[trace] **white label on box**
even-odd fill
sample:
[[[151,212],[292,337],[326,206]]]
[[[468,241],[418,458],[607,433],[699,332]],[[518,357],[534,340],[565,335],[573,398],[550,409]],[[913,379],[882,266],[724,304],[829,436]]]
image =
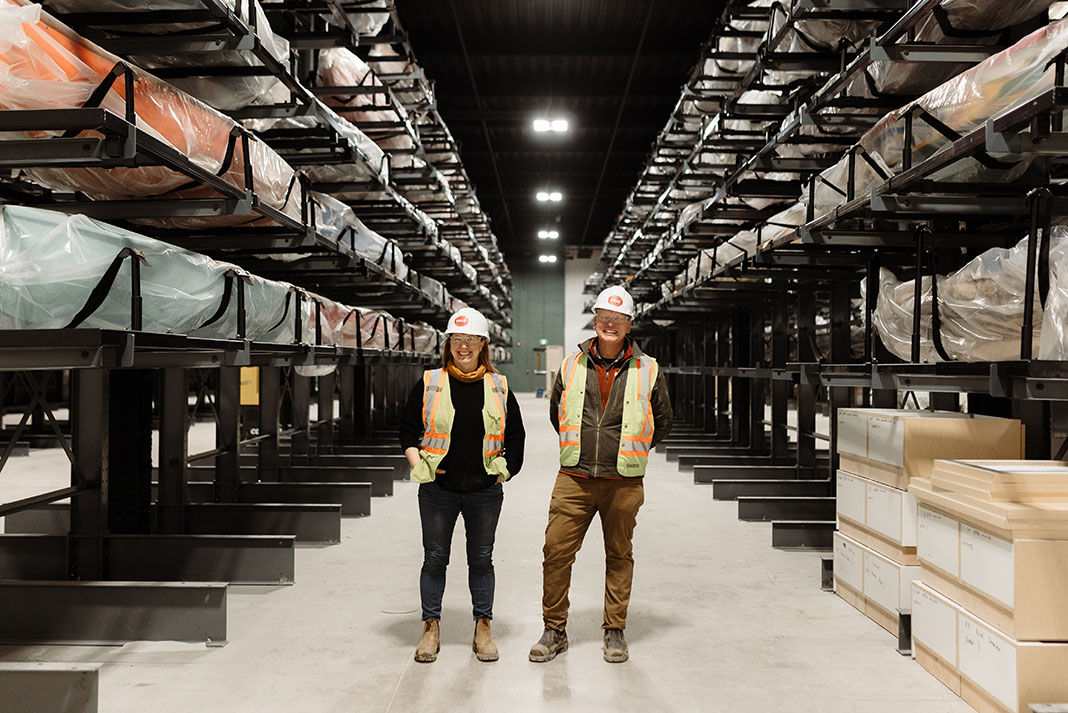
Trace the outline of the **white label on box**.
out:
[[[874,460],[891,465],[900,467],[904,466],[904,448],[905,426],[904,420],[897,418],[888,418],[877,416],[868,416],[868,458]]]
[[[921,506],[918,509],[917,540],[917,554],[920,559],[937,567],[954,576],[959,576],[959,524],[954,520]]]
[[[837,479],[836,504],[837,513],[859,524],[864,525],[866,521],[865,495],[865,485],[863,481],[838,472]]]
[[[960,539],[960,578],[971,586],[1011,607],[1014,605],[1014,578],[1013,543],[994,536],[961,522]]]
[[[835,576],[858,591],[863,593],[863,555],[861,550],[858,546],[841,534],[836,532],[834,538],[833,566]]]
[[[1018,706],[1016,649],[1010,640],[962,611],[959,618],[959,670],[966,676],[1010,710],[1016,710]]]
[[[918,503],[915,495],[905,492],[902,497],[902,501],[901,538],[900,542],[903,547],[916,547],[917,543],[917,533]]]
[[[903,491],[882,487],[869,482],[866,492],[867,514],[867,526],[872,529],[888,537],[891,541],[900,543],[902,534],[902,501]]]
[[[927,589],[914,582],[912,590],[912,633],[913,637],[950,665],[957,668],[957,612],[948,602],[933,594]]]
[[[837,446],[838,452],[863,457],[867,457],[867,415],[839,409],[837,423]]]
[[[864,595],[893,614],[901,606],[901,574],[899,565],[871,551],[864,551]]]

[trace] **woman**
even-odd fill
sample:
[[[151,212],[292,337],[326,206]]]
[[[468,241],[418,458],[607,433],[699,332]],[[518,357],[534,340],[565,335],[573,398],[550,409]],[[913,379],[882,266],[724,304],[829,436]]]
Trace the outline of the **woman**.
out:
[[[419,500],[424,556],[420,577],[423,634],[415,653],[416,662],[434,662],[440,647],[439,620],[453,532],[458,515],[463,515],[467,539],[468,576],[475,622],[473,649],[479,661],[497,661],[499,653],[490,633],[495,580],[492,559],[495,532],[503,501],[503,483],[518,473],[522,465],[525,434],[518,405],[503,376],[494,369],[489,358],[487,319],[475,309],[463,308],[449,318],[443,352],[443,369],[428,370],[411,391],[399,428],[401,444],[412,468],[411,478],[420,483]]]

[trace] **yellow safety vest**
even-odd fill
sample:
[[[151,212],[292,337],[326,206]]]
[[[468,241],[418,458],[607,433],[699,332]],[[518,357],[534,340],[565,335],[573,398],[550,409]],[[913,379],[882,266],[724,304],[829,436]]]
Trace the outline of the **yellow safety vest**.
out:
[[[622,432],[617,459],[617,470],[620,475],[633,477],[644,476],[653,439],[654,425],[650,393],[658,374],[658,363],[649,356],[633,357],[629,363],[622,418]],[[568,356],[562,367],[563,392],[558,409],[560,461],[562,467],[578,465],[580,454],[580,438],[589,358],[585,353],[577,352]]]
[[[451,400],[450,380],[446,369],[424,371],[423,421],[424,432],[420,445],[420,462],[411,470],[411,479],[420,483],[433,482],[438,466],[449,450],[451,430],[455,415],[455,409]],[[482,413],[485,433],[483,448],[483,458],[486,474],[502,477],[506,480],[510,477],[503,453],[504,434],[507,415],[507,380],[503,375],[496,373],[486,373],[483,379],[485,395]]]

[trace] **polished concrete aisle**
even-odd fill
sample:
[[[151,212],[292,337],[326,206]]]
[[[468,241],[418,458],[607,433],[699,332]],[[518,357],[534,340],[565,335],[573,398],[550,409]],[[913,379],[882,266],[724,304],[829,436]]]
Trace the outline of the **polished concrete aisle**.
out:
[[[294,587],[231,587],[229,603],[229,643],[221,648],[165,643],[107,647],[0,648],[0,660],[102,661],[101,713],[272,713],[312,713],[476,711],[655,711],[837,713],[946,713],[972,710],[912,661],[896,654],[892,637],[832,594],[820,592],[818,555],[773,551],[769,525],[738,522],[734,503],[712,501],[710,491],[658,455],[653,456],[635,538],[636,573],[627,634],[632,660],[620,665],[606,664],[601,657],[603,554],[599,525],[593,525],[576,566],[572,590],[571,649],[549,664],[529,663],[526,650],[540,636],[540,555],[549,496],[556,470],[555,434],[546,420],[547,400],[520,397],[528,432],[526,467],[507,488],[495,555],[497,582],[494,633],[502,653],[499,663],[479,663],[471,651],[472,624],[464,561],[462,524],[458,525],[445,600],[442,652],[435,664],[415,664],[411,655],[421,630],[417,581],[421,555],[415,484],[399,483],[394,498],[374,500],[372,517],[346,521],[340,546],[299,549]]]

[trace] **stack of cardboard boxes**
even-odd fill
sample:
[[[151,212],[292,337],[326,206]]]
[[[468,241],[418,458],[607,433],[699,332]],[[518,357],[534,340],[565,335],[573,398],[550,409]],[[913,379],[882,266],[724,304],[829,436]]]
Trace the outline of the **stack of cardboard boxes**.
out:
[[[920,577],[920,561],[917,554],[918,506],[916,497],[907,490],[913,478],[930,476],[933,463],[938,458],[1019,458],[1022,452],[1022,428],[1019,421],[948,412],[865,409],[840,409],[837,417],[840,470],[837,476],[837,531],[834,537],[834,575],[837,594],[895,636],[898,632],[898,610],[911,610],[912,582]]]
[[[917,552],[921,575],[912,585],[912,628],[915,657],[920,664],[981,712],[1028,713],[1028,704],[1068,702],[1068,463],[984,460],[936,461],[928,478],[914,478],[909,484],[909,494],[917,499]]]

